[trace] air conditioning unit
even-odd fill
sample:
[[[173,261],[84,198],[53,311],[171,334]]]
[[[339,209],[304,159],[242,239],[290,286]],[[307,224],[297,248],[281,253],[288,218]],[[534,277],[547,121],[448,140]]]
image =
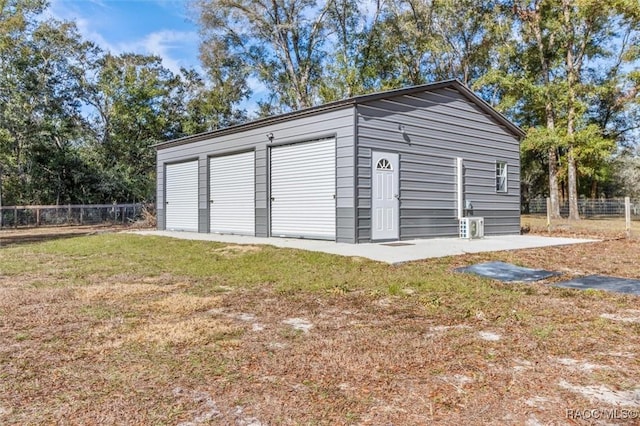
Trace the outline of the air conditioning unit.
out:
[[[484,238],[484,218],[480,217],[466,217],[461,219],[460,218],[459,229],[459,234],[460,238],[469,239]]]

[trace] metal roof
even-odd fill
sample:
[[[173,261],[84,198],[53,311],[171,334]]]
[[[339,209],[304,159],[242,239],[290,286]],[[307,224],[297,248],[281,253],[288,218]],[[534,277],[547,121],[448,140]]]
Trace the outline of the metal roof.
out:
[[[317,106],[259,119],[244,123],[163,142],[153,145],[156,149],[160,149],[177,146],[235,133],[306,116],[343,108],[378,100],[399,96],[445,88],[453,88],[459,92],[504,126],[516,136],[520,138],[524,137],[525,132],[475,94],[457,78],[433,83],[361,95]]]

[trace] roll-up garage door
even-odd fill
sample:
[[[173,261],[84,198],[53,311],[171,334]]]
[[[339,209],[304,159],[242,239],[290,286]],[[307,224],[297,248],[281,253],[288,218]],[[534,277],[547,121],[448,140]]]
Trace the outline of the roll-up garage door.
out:
[[[255,156],[254,151],[250,152],[210,158],[210,232],[255,235]]]
[[[271,235],[335,240],[336,230],[336,202],[335,198],[336,184],[335,178],[336,164],[335,140],[331,139],[276,147],[271,149]]]
[[[198,231],[198,160],[181,163],[166,165],[165,185],[165,227],[167,230]]]

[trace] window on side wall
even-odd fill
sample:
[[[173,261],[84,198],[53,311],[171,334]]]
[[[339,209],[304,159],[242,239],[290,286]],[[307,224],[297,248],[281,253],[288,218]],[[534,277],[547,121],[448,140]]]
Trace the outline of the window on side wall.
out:
[[[496,192],[501,193],[507,193],[507,182],[508,184],[507,175],[507,162],[496,162]]]

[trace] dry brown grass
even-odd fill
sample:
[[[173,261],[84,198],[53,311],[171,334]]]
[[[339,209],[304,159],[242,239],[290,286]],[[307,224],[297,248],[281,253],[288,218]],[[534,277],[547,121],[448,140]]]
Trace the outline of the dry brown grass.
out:
[[[564,279],[575,274],[605,273],[640,279],[639,240],[610,240],[598,243],[508,252],[476,254],[393,266],[270,248],[221,247],[199,243],[205,260],[219,265],[218,271],[205,275],[178,267],[202,261],[198,258],[177,259],[188,243],[175,241],[171,250],[159,245],[157,251],[171,253],[158,259],[148,246],[138,262],[159,265],[176,261],[157,273],[123,271],[118,262],[132,261],[126,246],[143,241],[139,236],[95,240],[102,251],[111,243],[122,256],[96,258],[65,244],[0,252],[0,266],[5,255],[44,263],[0,273],[0,424],[147,424],[294,425],[303,424],[412,425],[639,424],[636,419],[589,420],[567,419],[567,410],[624,410],[640,416],[640,306],[638,297],[551,288],[548,282],[529,285],[504,284],[450,272],[454,267],[492,259],[562,271]],[[306,282],[317,275],[333,284],[305,289]],[[293,328],[291,318],[313,325],[307,332]],[[109,273],[96,271],[88,262],[103,262]],[[250,256],[265,256],[269,261],[246,262]],[[261,285],[254,285],[255,275],[265,277]]]
[[[521,218],[521,224],[524,229],[528,229],[533,233],[544,235],[578,237],[583,236],[607,239],[626,238],[626,224],[624,218],[584,219],[577,221],[571,221],[565,218],[554,220],[548,226],[546,216],[523,215]],[[636,238],[640,237],[640,221],[631,221],[631,228],[632,237]]]

